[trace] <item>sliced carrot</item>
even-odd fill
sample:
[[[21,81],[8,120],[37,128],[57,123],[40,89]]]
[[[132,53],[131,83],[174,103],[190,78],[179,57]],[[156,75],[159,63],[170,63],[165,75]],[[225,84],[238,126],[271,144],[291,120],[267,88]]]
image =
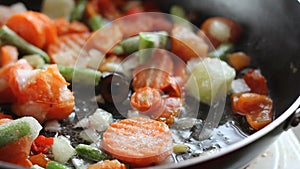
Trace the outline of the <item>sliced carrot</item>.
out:
[[[137,35],[141,32],[149,32],[153,30],[153,20],[154,20],[151,16],[143,14],[136,14],[128,16],[127,16],[121,19],[122,20],[117,20],[113,23],[120,27],[119,28],[124,35],[124,37],[129,37]]]
[[[51,161],[51,160],[47,158],[44,154],[40,153],[39,154],[30,156],[29,159],[33,165],[38,165],[42,167],[46,168],[47,163],[50,161]]]
[[[3,118],[7,119],[11,119],[12,121],[13,117],[11,115],[5,114],[1,112],[0,113],[0,119],[5,119]]]
[[[112,25],[100,29],[92,33],[90,40],[87,45],[87,49],[96,49],[104,53],[107,53],[112,50],[111,49],[121,41],[123,37],[123,33],[119,27],[120,26]]]
[[[6,25],[10,28],[27,41],[32,44],[40,48],[44,48],[47,45],[56,41],[57,37],[56,29],[54,24],[53,23],[50,18],[44,14],[37,12],[29,11],[25,11],[27,12],[17,13],[13,15],[7,20]]]
[[[154,120],[142,118],[132,118],[130,119],[125,119],[118,122],[112,124],[103,134],[102,147],[105,151],[114,157],[133,166],[141,167],[144,166],[149,166],[160,162],[166,159],[172,152],[173,146],[172,135],[168,127],[165,123]]]
[[[67,87],[68,84],[59,72],[59,71],[56,65],[50,65],[44,70],[38,69],[25,71],[17,66],[13,67],[11,74],[9,77],[9,84],[11,88],[13,93],[16,97],[17,101],[13,103],[12,108],[13,112],[20,116],[32,116],[39,120],[39,122],[43,122],[49,119],[63,119],[67,117],[73,111],[74,105],[74,97],[71,91]],[[21,59],[17,63],[25,61]]]
[[[64,18],[58,18],[54,20],[54,21],[58,36],[61,36],[66,34],[75,33],[85,33],[89,32],[89,30],[87,26],[80,22],[76,21],[71,22],[71,23]]]
[[[40,48],[42,48],[44,45],[46,40],[43,23],[42,21],[36,18],[29,15],[25,12],[21,13],[18,13],[13,15],[7,20],[6,25],[14,31],[28,42]]]
[[[3,161],[19,165],[25,167],[31,167],[32,165],[32,163],[28,160],[28,156],[30,152],[30,148],[31,144],[30,143],[32,139],[28,136],[24,136],[17,141],[13,143],[7,145],[3,147],[0,147],[0,161]]]
[[[48,46],[49,44],[54,43],[58,40],[57,31],[54,23],[48,16],[38,12],[28,12],[29,15],[32,15],[32,17],[36,17],[38,19],[42,21],[44,28],[45,38],[45,45],[42,47],[44,48]]]
[[[0,99],[0,103],[11,103],[15,102],[17,98],[16,97],[13,93],[11,87],[11,86],[8,81],[9,81],[9,76],[10,78],[12,69],[16,68],[24,70],[32,70],[32,68],[30,64],[28,62],[24,60],[23,60],[18,61],[18,62],[5,65],[5,66],[0,69],[0,95],[1,95]]]
[[[184,61],[186,62],[192,58],[204,57],[207,53],[209,48],[205,41],[199,36],[198,36],[193,32],[187,28],[181,25],[174,25],[171,35],[171,51],[179,57]]]
[[[4,45],[6,46],[2,46],[0,50],[0,59],[1,63],[0,67],[6,65],[10,63],[15,63],[18,59],[18,51],[16,47],[8,45]]]
[[[162,109],[161,111],[162,105],[162,98],[158,90],[153,88],[147,87],[143,87],[145,88],[140,88],[134,92],[130,99],[130,102],[131,106],[140,111],[141,113],[149,115],[153,118],[155,119],[160,116]]]
[[[266,95],[268,94],[268,90],[267,83],[265,77],[261,74],[259,70],[254,69],[250,69],[243,77],[243,78],[248,86],[250,87],[251,91],[251,92],[261,94]]]
[[[251,60],[250,56],[249,56],[242,52],[234,52],[236,53],[227,54],[226,58],[227,58],[228,63],[237,70],[242,70],[242,69],[247,67],[250,66],[251,62]]]
[[[58,41],[55,43],[49,45],[47,51],[51,59],[51,62],[54,63],[66,66],[74,66],[76,63],[78,58],[82,56],[82,58],[87,56],[87,51],[84,50],[83,47],[89,37],[89,33],[74,33],[70,34],[67,34],[59,37]]]
[[[181,98],[173,97],[166,97],[164,98],[163,99],[163,110],[161,114],[156,120],[161,121],[165,123],[169,126],[172,126],[175,120],[174,118],[178,116],[180,113],[182,109],[182,100]]]
[[[237,94],[233,95],[231,100],[232,104],[232,109],[233,111],[242,115],[246,115],[246,119],[249,125],[253,128],[257,130],[258,130],[262,128],[268,124],[272,122],[273,117],[272,108],[273,110],[272,99],[267,96],[259,94],[253,93],[245,93],[241,94]]]
[[[97,7],[101,15],[102,15],[106,18],[110,20],[114,20],[122,16],[121,15],[121,14],[112,0],[97,0]]]
[[[105,161],[101,161],[95,164],[93,164],[87,167],[89,168],[86,169],[126,169],[126,168],[125,164],[121,163],[117,160],[103,160]]]

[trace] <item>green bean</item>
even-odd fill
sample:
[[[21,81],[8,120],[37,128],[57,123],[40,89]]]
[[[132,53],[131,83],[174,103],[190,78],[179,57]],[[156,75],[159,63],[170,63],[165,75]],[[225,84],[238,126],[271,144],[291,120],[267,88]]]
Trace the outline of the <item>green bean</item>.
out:
[[[108,155],[104,153],[100,150],[94,147],[88,145],[82,144],[78,144],[80,145],[77,145],[75,149],[79,157],[84,158],[82,159],[94,161],[96,162],[99,161],[106,159],[108,159]]]
[[[13,31],[5,25],[0,28],[0,39],[2,43],[10,45],[16,46],[21,53],[28,54],[37,54],[41,56],[45,61],[47,63],[49,63],[50,59],[47,53],[46,53],[42,50],[34,46],[27,42]]]
[[[101,28],[102,28],[103,24],[103,19],[100,15],[96,15],[92,17],[91,18],[90,17],[88,21],[90,28],[91,26],[92,31],[95,31]]]
[[[70,20],[72,21],[77,20],[81,20],[84,14],[85,9],[86,5],[89,2],[86,0],[79,0],[76,4],[74,10],[72,11]]]
[[[47,169],[70,169],[70,168],[60,163],[53,161],[51,161],[47,163],[46,168]]]
[[[59,70],[63,77],[69,82],[79,82],[94,85],[92,84],[96,85],[98,84],[101,78],[102,73],[96,70],[85,68],[78,68],[66,66],[58,65]]]
[[[138,51],[139,47],[139,36],[135,36],[125,39],[121,42],[120,43],[120,44],[123,48],[125,54],[130,54],[134,52]]]

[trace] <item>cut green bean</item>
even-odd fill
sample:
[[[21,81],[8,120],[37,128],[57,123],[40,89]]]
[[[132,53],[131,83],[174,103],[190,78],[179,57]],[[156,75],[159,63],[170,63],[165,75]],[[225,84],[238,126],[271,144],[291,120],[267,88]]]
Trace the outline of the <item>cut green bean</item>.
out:
[[[160,31],[162,32],[143,32],[139,33],[139,62],[142,64],[146,62],[150,57],[152,53],[151,50],[144,50],[142,49],[155,48],[164,48],[166,45],[167,41],[168,33],[164,31]]]
[[[89,2],[86,0],[79,0],[76,4],[74,9],[73,10],[71,14],[71,16],[70,20],[72,21],[77,20],[81,20],[83,17],[86,5]]]
[[[23,117],[18,119],[17,119],[7,123],[0,125],[0,147],[2,147],[9,144],[14,142],[25,136],[29,136],[36,137],[39,132],[42,129],[38,121],[32,117]]]
[[[21,53],[26,54],[37,54],[41,56],[45,61],[47,63],[49,63],[50,60],[48,54],[46,53],[42,50],[27,42],[13,31],[5,25],[0,28],[0,38],[1,42],[5,44],[10,45],[16,46]]]
[[[84,158],[82,159],[88,160],[95,161],[95,162],[103,160],[108,159],[108,155],[104,153],[100,150],[96,148],[89,145],[81,144],[79,144],[75,149],[79,157]]]
[[[125,54],[130,54],[134,52],[138,51],[139,47],[139,36],[134,36],[123,40],[120,44],[123,48]]]
[[[41,56],[37,54],[32,54],[34,55],[26,55],[22,57],[23,59],[27,60],[30,65],[35,68],[43,67],[45,65],[45,61],[41,58]]]
[[[103,19],[100,15],[96,15],[94,16],[90,18],[89,18],[88,22],[90,27],[92,30],[93,31],[95,31],[101,28],[102,28],[103,24]]]
[[[113,48],[112,52],[115,54],[120,55],[125,53],[123,47],[121,45],[117,45]]]
[[[175,16],[176,17],[172,17],[172,19],[175,24],[179,24],[184,26],[192,30],[192,26],[190,22],[189,23],[188,18],[185,11],[182,7],[177,5],[172,5],[174,6],[171,6],[170,10],[170,14]]]
[[[74,83],[74,82],[76,83],[77,82],[84,83],[92,85],[98,84],[101,78],[102,73],[96,70],[85,68],[77,68],[66,66],[58,65],[59,70],[62,75],[66,80],[66,81]]]
[[[233,44],[229,43],[224,43],[222,44],[215,50],[207,54],[209,55],[206,56],[213,58],[218,58],[222,60],[226,60],[226,55],[231,52],[232,52],[234,47]]]
[[[72,169],[60,163],[53,161],[51,161],[47,163],[46,168],[47,169]]]

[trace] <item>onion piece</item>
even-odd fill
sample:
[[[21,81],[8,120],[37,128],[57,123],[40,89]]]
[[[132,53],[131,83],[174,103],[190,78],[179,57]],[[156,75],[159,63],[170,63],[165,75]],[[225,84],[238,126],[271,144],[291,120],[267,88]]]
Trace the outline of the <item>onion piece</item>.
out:
[[[67,162],[72,156],[76,154],[75,149],[71,146],[70,141],[69,139],[63,136],[59,136],[54,138],[54,142],[51,148],[52,148],[52,152],[54,156],[54,160],[58,162],[63,163]]]

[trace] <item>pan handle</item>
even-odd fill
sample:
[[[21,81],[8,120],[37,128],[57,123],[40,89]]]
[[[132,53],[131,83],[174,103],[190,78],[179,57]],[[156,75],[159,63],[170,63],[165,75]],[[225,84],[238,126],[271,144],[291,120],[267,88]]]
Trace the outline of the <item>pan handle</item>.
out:
[[[291,118],[288,118],[285,125],[284,130],[287,130],[291,128],[291,127],[295,127],[298,126],[299,122],[300,124],[300,105],[298,105],[298,107],[295,111],[290,117]],[[300,98],[300,97],[298,98],[299,100]]]

